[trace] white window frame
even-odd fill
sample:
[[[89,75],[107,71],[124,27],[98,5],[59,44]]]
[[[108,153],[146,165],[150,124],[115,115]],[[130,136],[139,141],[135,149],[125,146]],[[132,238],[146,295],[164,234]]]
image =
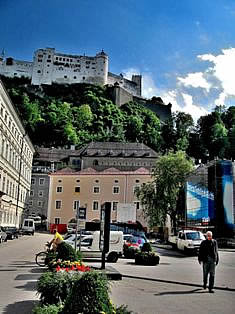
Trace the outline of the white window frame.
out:
[[[55,210],[61,210],[62,206],[62,200],[55,200]],[[58,209],[57,206],[57,202],[60,202],[60,206]]]
[[[141,208],[140,201],[136,201],[134,202],[136,210],[140,210]]]
[[[45,183],[45,178],[39,178],[39,185],[44,185]],[[42,179],[43,183],[41,183],[41,181]]]
[[[54,218],[55,224],[60,224],[61,220],[61,217],[56,217]],[[58,223],[57,221],[58,219]]]
[[[119,202],[117,201],[112,201],[112,211],[117,211],[117,207]],[[114,209],[114,205],[116,204],[116,209]]]
[[[74,200],[73,203],[73,210],[76,211],[79,209],[80,205],[80,200]]]
[[[43,202],[42,201],[38,201],[37,203],[38,207],[42,207],[43,206]]]
[[[92,211],[99,211],[100,207],[100,202],[97,200],[93,200],[92,205]],[[98,206],[97,209],[94,209],[94,205],[96,202]]]
[[[100,194],[100,186],[93,186],[93,193],[96,194]],[[98,192],[95,191],[95,189],[98,189]]]
[[[34,196],[34,190],[30,190],[30,196]]]
[[[63,187],[61,186],[57,186],[56,189],[56,193],[62,193],[63,191]],[[59,188],[61,188],[61,191],[58,191]]]
[[[112,190],[113,194],[120,194],[120,186],[113,186],[113,192]],[[115,192],[115,189],[118,188],[118,192]]]
[[[44,191],[43,190],[39,190],[38,193],[38,197],[43,197],[44,195]]]
[[[80,193],[81,192],[81,188],[80,185],[76,185],[78,186],[75,186],[74,191],[76,193]],[[79,191],[76,191],[76,188],[79,188]]]

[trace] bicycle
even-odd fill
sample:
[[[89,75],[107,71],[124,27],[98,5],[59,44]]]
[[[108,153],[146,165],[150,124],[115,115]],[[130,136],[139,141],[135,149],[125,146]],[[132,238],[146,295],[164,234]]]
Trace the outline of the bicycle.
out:
[[[41,267],[45,267],[48,263],[48,256],[51,251],[50,248],[49,242],[47,242],[45,246],[46,250],[44,251],[42,251],[36,254],[35,259],[36,264]]]

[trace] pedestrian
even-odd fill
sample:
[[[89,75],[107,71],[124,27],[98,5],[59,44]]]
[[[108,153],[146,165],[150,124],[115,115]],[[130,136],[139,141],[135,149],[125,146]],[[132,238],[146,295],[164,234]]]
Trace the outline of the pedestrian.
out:
[[[215,273],[215,268],[218,264],[219,260],[218,249],[217,241],[216,240],[212,238],[212,233],[213,232],[209,231],[206,234],[206,240],[202,241],[201,245],[200,245],[198,257],[199,264],[203,263],[203,288],[205,289],[207,288],[207,284],[208,276],[209,274],[209,291],[210,293],[214,293],[213,287],[214,289]]]

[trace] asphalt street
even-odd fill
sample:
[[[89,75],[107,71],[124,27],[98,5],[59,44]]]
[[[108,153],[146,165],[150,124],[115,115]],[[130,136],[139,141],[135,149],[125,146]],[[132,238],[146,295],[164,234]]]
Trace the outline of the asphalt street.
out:
[[[114,304],[118,305],[125,304],[133,313],[144,314],[198,313],[203,314],[210,313],[215,314],[223,313],[227,314],[234,313],[235,303],[235,252],[231,251],[220,251],[220,262],[216,271],[216,279],[215,294],[209,294],[207,290],[203,290],[201,286],[202,272],[201,266],[198,264],[196,256],[185,256],[179,252],[163,248],[156,248],[160,256],[160,264],[156,266],[138,266],[134,264],[134,260],[121,258],[114,264],[110,264],[106,263],[106,267],[113,267],[122,274],[122,280],[111,282],[111,298]],[[43,249],[44,243],[52,237],[51,235],[37,233],[33,236],[24,236],[17,240],[9,241],[0,245],[0,313],[11,314],[27,314],[32,313],[32,308],[38,301],[38,297],[35,290],[37,280],[43,271],[43,269],[37,266],[34,261],[36,253]],[[93,262],[89,264],[100,268],[101,263]]]

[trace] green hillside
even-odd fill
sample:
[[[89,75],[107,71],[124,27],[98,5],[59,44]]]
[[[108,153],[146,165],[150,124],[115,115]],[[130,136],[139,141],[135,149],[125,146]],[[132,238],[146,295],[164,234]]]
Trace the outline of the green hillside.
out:
[[[16,108],[30,138],[34,145],[49,147],[67,146],[72,144],[80,147],[84,144],[93,141],[142,142],[161,154],[170,150],[185,150],[188,154],[196,159],[213,158],[217,156],[221,158],[235,158],[235,106],[228,108],[216,107],[212,113],[200,118],[195,127],[192,118],[189,114],[181,112],[174,113],[171,119],[162,124],[155,113],[141,105],[133,102],[117,107],[112,101],[107,88],[99,86],[86,84],[58,85],[60,84],[32,86],[27,78],[7,78],[2,76],[1,78]]]

